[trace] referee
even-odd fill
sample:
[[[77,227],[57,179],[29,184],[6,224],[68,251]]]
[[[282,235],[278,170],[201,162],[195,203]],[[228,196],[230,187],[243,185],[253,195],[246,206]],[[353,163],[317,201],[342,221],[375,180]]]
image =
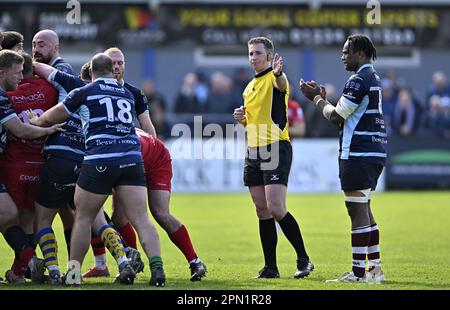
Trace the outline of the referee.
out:
[[[287,185],[292,159],[292,149],[289,138],[287,117],[288,111],[289,85],[286,75],[282,71],[283,61],[282,57],[275,53],[273,43],[266,37],[256,37],[248,40],[249,62],[255,72],[253,80],[248,84],[243,93],[244,105],[234,110],[234,119],[247,128],[248,147],[245,160],[244,175],[244,183],[249,189],[259,221],[259,229],[265,264],[258,274],[258,278],[280,278],[276,260],[277,232],[274,220],[278,222],[283,232],[297,253],[297,271],[293,277],[302,278],[308,276],[314,267],[307,254],[299,227],[294,217],[287,211],[286,204]]]

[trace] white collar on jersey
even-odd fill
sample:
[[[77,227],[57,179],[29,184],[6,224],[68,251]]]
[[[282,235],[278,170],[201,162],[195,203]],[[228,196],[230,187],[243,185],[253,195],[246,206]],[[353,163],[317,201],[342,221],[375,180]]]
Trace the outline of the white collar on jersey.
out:
[[[373,69],[373,64],[371,63],[367,63],[369,64],[366,64],[360,67],[356,73],[358,73],[363,69],[368,67],[372,67]]]
[[[62,58],[58,56],[58,57],[53,58],[50,63],[50,67],[51,65],[53,67],[58,60],[62,59]]]
[[[108,78],[100,77],[96,79],[95,78],[94,82],[101,81],[102,81],[108,84],[113,84],[118,85],[117,80],[113,78]]]

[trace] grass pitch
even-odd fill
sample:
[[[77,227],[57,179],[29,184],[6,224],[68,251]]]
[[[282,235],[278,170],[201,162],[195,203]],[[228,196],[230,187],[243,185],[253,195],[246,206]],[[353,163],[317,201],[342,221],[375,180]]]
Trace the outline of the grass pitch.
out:
[[[280,230],[277,251],[278,264],[281,279],[254,279],[263,264],[263,257],[259,240],[258,227],[255,211],[248,194],[218,195],[172,194],[171,212],[183,222],[188,229],[195,248],[199,256],[207,265],[209,272],[204,280],[194,283],[190,282],[188,265],[180,251],[173,245],[163,230],[159,228],[162,252],[167,279],[167,286],[164,290],[176,289],[181,290],[244,290],[371,289],[403,290],[430,289],[450,289],[450,192],[390,192],[373,194],[372,208],[380,229],[381,255],[384,271],[388,281],[380,285],[325,283],[326,279],[336,278],[351,268],[350,223],[341,194],[288,195],[288,208],[300,225],[308,252],[317,269],[307,278],[299,280],[292,278],[296,268],[296,257],[293,249]],[[108,256],[111,278],[87,279],[81,289],[161,289],[148,286],[149,274],[148,261],[144,273],[139,274],[133,286],[122,286],[111,284],[118,269],[112,257]],[[0,238],[0,271],[2,275],[10,267],[14,254],[1,236]],[[59,257],[61,269],[65,271],[67,256],[61,223],[58,217],[54,224],[59,246]],[[0,290],[11,289],[68,289],[63,287],[39,286],[29,283],[21,287],[6,285],[0,286]],[[82,267],[83,272],[93,265],[93,256],[90,250]]]

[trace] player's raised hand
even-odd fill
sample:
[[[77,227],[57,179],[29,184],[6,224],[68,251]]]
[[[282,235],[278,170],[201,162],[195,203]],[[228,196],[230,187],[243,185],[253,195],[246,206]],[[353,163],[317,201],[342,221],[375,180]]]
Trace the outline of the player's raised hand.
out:
[[[316,95],[321,95],[321,89],[317,84],[315,81],[311,81],[305,82],[302,78],[299,83],[301,91],[302,91],[303,95],[312,101]]]
[[[274,74],[277,75],[282,71],[283,63],[283,58],[277,53],[275,53],[272,65],[273,71]]]
[[[239,108],[234,109],[234,111],[233,116],[235,120],[239,122],[244,121],[246,117],[245,116],[245,108],[244,106],[240,106]]]

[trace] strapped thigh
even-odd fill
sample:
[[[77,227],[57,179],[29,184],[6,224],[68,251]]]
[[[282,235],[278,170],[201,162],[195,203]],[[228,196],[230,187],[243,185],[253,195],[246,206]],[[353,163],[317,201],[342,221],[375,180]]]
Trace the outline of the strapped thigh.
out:
[[[365,196],[347,196],[344,192],[345,200],[345,201],[349,202],[364,203],[368,203],[370,199],[370,194],[371,190],[369,187],[368,189],[362,190],[356,190],[359,192],[363,194]]]

